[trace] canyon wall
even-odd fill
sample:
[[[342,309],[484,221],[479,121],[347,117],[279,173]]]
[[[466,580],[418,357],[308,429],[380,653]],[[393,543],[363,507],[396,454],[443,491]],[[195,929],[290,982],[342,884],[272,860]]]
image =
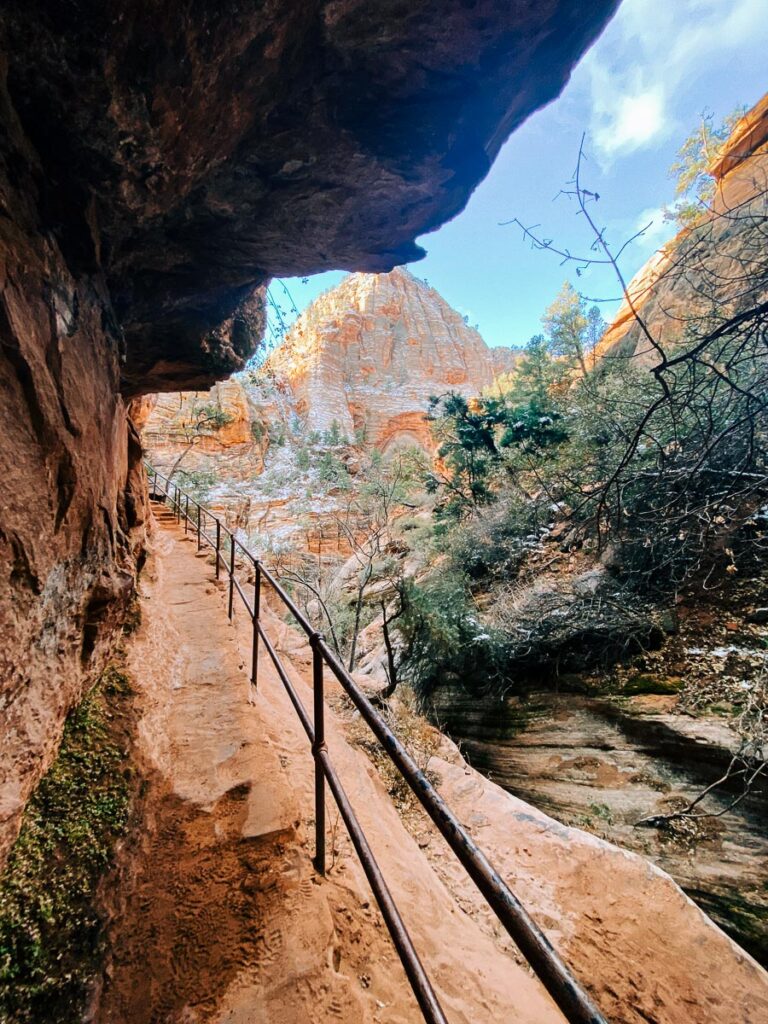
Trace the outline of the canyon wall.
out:
[[[317,473],[323,455],[344,460],[354,476],[357,461],[376,449],[386,455],[414,445],[431,454],[435,446],[426,415],[430,396],[452,391],[475,396],[515,364],[522,350],[490,347],[436,291],[403,268],[385,274],[353,274],[315,300],[296,321],[281,344],[257,372],[239,374],[207,391],[152,395],[142,427],[142,438],[152,463],[164,473],[178,469],[181,487],[203,485],[206,503],[250,533],[259,534],[257,546],[284,542],[327,552],[344,547],[334,516],[349,503],[349,493]]]
[[[151,5],[130,0],[63,5],[52,0],[7,0],[0,11],[0,378],[2,389],[0,540],[0,705],[2,712],[0,860],[14,837],[24,803],[57,747],[64,720],[107,655],[133,588],[141,554],[144,517],[139,443],[126,414],[126,400],[152,391],[203,388],[243,367],[258,345],[264,327],[264,286],[273,274],[305,274],[330,267],[382,271],[423,254],[413,239],[458,213],[515,126],[560,92],[574,64],[616,8],[616,0],[570,3],[554,0],[525,9],[497,0],[418,4],[341,2],[196,4],[183,0]]]
[[[151,396],[142,424],[142,435],[151,454],[160,456],[164,466],[189,443],[197,425],[204,428],[194,442],[197,453],[216,453],[239,445],[250,446],[256,433],[263,454],[270,442],[265,436],[270,423],[294,424],[305,435],[337,429],[341,436],[363,448],[386,451],[396,445],[415,444],[430,452],[434,445],[426,416],[430,397],[454,390],[468,397],[487,389],[499,375],[510,371],[522,354],[521,348],[490,347],[437,292],[405,269],[397,268],[387,274],[353,274],[317,298],[298,318],[284,339],[257,371],[237,375],[210,390]],[[220,409],[226,422],[209,430],[199,417],[211,405]]]
[[[666,350],[684,339],[686,326],[708,316],[722,319],[751,304],[756,306],[768,299],[765,223],[768,218],[768,93],[739,121],[708,171],[715,178],[715,192],[710,208],[703,209],[700,223],[684,230],[652,256],[629,283],[628,294],[598,346],[600,356],[632,355],[645,365],[657,363],[660,355],[649,341],[647,333]]]
[[[103,664],[132,594],[142,543],[145,509],[139,437],[129,422],[119,390],[121,338],[113,321],[103,278],[79,267],[50,235],[41,235],[32,176],[40,170],[17,125],[13,125],[16,161],[6,159],[0,173],[0,187],[8,215],[0,218],[0,493],[0,717],[3,723],[0,765],[0,862],[11,839],[28,792],[57,747],[63,720]]]

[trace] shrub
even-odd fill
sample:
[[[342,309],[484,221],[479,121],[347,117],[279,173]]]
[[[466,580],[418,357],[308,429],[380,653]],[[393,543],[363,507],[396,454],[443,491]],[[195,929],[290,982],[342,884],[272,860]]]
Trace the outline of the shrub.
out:
[[[318,473],[321,480],[336,487],[347,488],[350,482],[350,477],[344,462],[330,451],[325,451],[320,456],[317,463]]]
[[[267,427],[270,444],[276,447],[281,447],[285,445],[286,441],[286,433],[284,425],[279,422],[271,422]]]
[[[466,574],[470,583],[490,583],[496,579],[507,579],[516,575],[528,551],[539,544],[541,530],[551,519],[553,512],[546,501],[532,499],[526,500],[520,494],[507,490],[502,492],[496,502],[472,518],[456,525],[448,531],[444,545],[454,570]]]
[[[505,639],[499,631],[482,627],[470,602],[467,589],[462,580],[453,574],[444,572],[419,585],[410,580],[405,582],[401,598],[403,611],[396,624],[402,647],[401,675],[412,687],[421,702],[425,702],[438,686],[454,684],[475,690],[496,689],[507,684]]]
[[[190,496],[199,502],[204,503],[207,499],[211,490],[217,482],[218,478],[214,470],[187,470],[179,468],[176,473],[177,480],[180,488],[190,494]]]
[[[210,429],[217,430],[221,429],[234,421],[234,417],[215,403],[207,403],[194,406],[193,413],[199,425]]]

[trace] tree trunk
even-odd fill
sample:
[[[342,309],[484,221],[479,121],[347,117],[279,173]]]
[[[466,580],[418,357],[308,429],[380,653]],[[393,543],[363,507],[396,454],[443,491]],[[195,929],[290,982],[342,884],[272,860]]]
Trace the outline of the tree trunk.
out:
[[[398,615],[394,615],[389,619],[387,618],[385,602],[381,601],[382,615],[382,625],[383,637],[387,655],[387,665],[385,669],[388,681],[388,685],[378,696],[382,702],[388,700],[394,693],[398,684],[398,678],[397,667],[394,650],[389,631],[389,623]]]
[[[350,652],[348,666],[348,671],[352,672],[354,668],[356,653],[356,648],[360,625],[362,607],[365,589],[370,579],[373,567],[369,564],[366,568],[364,576],[358,587],[358,591],[356,603],[354,628],[351,639]]]

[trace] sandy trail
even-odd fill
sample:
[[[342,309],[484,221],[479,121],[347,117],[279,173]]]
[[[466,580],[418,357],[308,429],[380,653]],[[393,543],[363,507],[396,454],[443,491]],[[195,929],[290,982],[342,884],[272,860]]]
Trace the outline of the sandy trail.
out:
[[[723,932],[680,889],[668,875],[647,860],[585,832],[564,825],[508,793],[469,767],[451,742],[446,739],[432,764],[440,780],[438,789],[563,956],[612,1024],[710,1024],[714,1018],[740,1024],[764,1024],[768,1019],[768,974]],[[475,990],[471,944],[476,943],[477,926],[496,942],[497,952],[482,963],[493,978],[501,954],[502,976],[513,984],[521,958],[477,890],[424,813],[416,830],[418,845],[406,831],[374,769],[360,751],[349,746],[342,724],[330,713],[327,728],[332,755],[397,899],[415,942],[456,1019],[486,1019],[472,1015],[492,989],[487,975]],[[311,758],[282,686],[272,673],[260,670],[259,700],[266,728],[280,750],[303,807],[311,806]],[[263,612],[264,624],[306,705],[311,706],[311,654],[304,638],[274,615],[267,600]],[[432,901],[433,889],[421,869],[425,861],[451,894],[453,907]],[[249,657],[250,623],[244,612],[235,615],[244,659]],[[513,1020],[521,989],[513,988],[497,1020]],[[329,680],[327,692],[341,689]]]
[[[143,585],[143,623],[128,652],[132,677],[140,688],[145,709],[140,726],[140,758],[147,777],[146,813],[140,834],[123,855],[124,867],[114,908],[108,969],[95,1018],[101,1024],[194,1024],[210,1021],[232,1024],[298,1024],[330,1021],[407,1023],[422,1019],[361,870],[329,804],[329,844],[340,849],[327,879],[318,879],[311,866],[312,760],[305,735],[265,654],[254,704],[237,638],[243,615],[231,625],[210,566],[178,528],[166,524],[159,532],[154,564]],[[329,744],[382,867],[451,1023],[506,1021],[559,1024],[564,1019],[529,970],[502,950],[485,928],[463,913],[399,818],[377,776],[363,755],[349,747],[330,715]]]
[[[312,871],[313,763],[306,736],[265,651],[261,652],[258,692],[249,685],[245,667],[250,658],[251,622],[236,599],[234,623],[227,621],[224,585],[215,581],[209,552],[200,552],[176,525],[166,524],[158,531],[157,552],[143,585],[143,624],[130,649],[131,670],[146,709],[139,725],[142,768],[148,780],[145,822],[132,847],[123,853],[124,872],[116,891],[109,963],[96,1024],[297,1024],[332,1021],[408,1024],[422,1019],[349,841],[328,797],[328,847],[337,850],[327,879]],[[694,906],[668,876],[643,859],[555,821],[513,797],[469,768],[447,739],[435,761],[442,793],[525,903],[613,1024],[707,1024],[715,1019],[741,1024],[763,1024],[768,1018],[768,975]],[[506,1022],[561,1024],[562,1017],[490,913],[446,846],[425,819],[416,831],[418,843],[406,828],[369,759],[346,739],[346,722],[327,712],[327,745],[451,1024]],[[307,707],[311,708],[310,653],[304,639],[276,616],[265,599],[262,619]]]

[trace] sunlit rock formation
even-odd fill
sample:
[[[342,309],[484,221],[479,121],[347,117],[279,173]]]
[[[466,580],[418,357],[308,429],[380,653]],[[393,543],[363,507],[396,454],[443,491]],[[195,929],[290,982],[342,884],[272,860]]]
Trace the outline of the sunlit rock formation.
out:
[[[396,442],[411,442],[430,450],[432,444],[425,414],[431,396],[453,391],[474,396],[493,383],[494,377],[512,367],[518,350],[506,348],[490,349],[479,334],[432,288],[402,268],[385,275],[353,274],[314,301],[298,319],[265,368],[290,387],[296,410],[306,421],[307,430],[329,430],[335,421],[343,434],[385,451]]]
[[[651,257],[628,285],[629,299],[622,304],[599,345],[601,355],[631,355],[648,365],[659,362],[659,354],[647,336],[665,348],[684,338],[687,323],[716,310],[718,317],[732,314],[743,304],[755,301],[755,289],[759,290],[758,301],[767,301],[765,243],[765,225],[768,221],[768,94],[740,120],[710,169],[716,185],[712,204],[695,227],[683,230]]]
[[[344,550],[344,543],[333,518],[350,495],[333,493],[333,485],[316,478],[318,453],[306,457],[313,438],[346,460],[354,474],[356,460],[375,449],[387,455],[414,445],[430,455],[436,447],[426,415],[430,396],[456,390],[466,396],[476,395],[513,366],[521,351],[513,348],[489,348],[479,334],[432,288],[405,270],[397,269],[386,275],[353,274],[311,303],[261,369],[237,375],[208,391],[152,395],[142,416],[142,438],[152,462],[165,473],[181,469],[180,480],[205,484],[207,503],[247,531],[258,533],[270,544],[285,541],[310,550]]]
[[[384,271],[421,254],[413,239],[461,210],[513,128],[559,93],[575,63],[617,7],[616,0],[511,5],[501,0],[418,4],[342,2],[209,3],[57,2],[50,0],[7,0],[0,13],[0,203],[0,383],[0,479],[0,698],[4,728],[0,770],[0,858],[15,833],[26,798],[56,749],[64,720],[108,656],[141,559],[142,487],[139,445],[126,420],[125,398],[160,390],[205,387],[242,366],[258,345],[263,325],[262,285],[274,274],[304,274],[330,267]]]

